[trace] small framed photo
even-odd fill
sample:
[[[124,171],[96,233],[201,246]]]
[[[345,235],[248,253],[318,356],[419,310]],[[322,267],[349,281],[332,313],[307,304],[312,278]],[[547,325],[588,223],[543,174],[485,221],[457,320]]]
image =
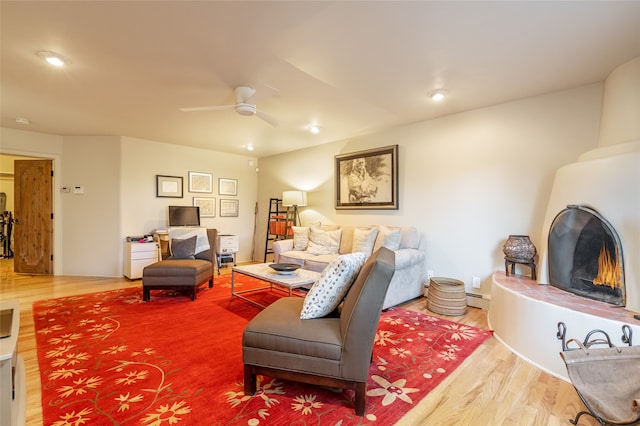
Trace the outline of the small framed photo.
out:
[[[238,200],[220,199],[220,217],[238,217],[239,202]]]
[[[212,187],[213,177],[212,173],[188,172],[189,182],[189,192],[206,193],[212,193],[213,191]]]
[[[216,199],[208,197],[193,197],[193,206],[197,206],[201,208],[199,209],[200,213],[200,218],[209,217],[216,217]]]
[[[174,176],[156,175],[156,197],[179,198],[183,198],[183,177],[179,176]]]
[[[219,178],[219,195],[226,195],[237,196],[237,179],[231,179]]]

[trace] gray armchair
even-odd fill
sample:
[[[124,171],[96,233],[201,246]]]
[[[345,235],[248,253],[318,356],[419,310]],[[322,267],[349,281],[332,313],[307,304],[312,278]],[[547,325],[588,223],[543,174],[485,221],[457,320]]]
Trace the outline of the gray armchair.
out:
[[[209,288],[213,287],[216,257],[217,229],[207,229],[207,237],[209,241],[209,249],[200,253],[196,254],[194,259],[165,259],[145,267],[143,270],[143,301],[150,301],[150,290],[165,290],[170,289],[183,290],[188,293],[193,302],[196,298],[197,290],[200,285],[207,283]]]
[[[304,299],[297,297],[285,297],[273,303],[251,320],[246,327],[243,335],[244,393],[252,396],[256,391],[256,374],[323,386],[355,390],[355,413],[364,417],[365,409],[366,387],[372,355],[373,344],[385,295],[395,269],[395,257],[394,252],[383,247],[371,256],[363,266],[345,298],[339,317],[329,317],[301,320],[300,315]]]

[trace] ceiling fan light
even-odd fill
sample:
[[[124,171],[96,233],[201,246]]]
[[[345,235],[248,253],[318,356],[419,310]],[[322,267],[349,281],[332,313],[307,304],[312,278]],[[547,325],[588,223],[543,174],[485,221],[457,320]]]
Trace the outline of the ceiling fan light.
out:
[[[237,105],[236,106],[236,111],[238,114],[246,116],[250,116],[255,115],[256,111],[256,107],[255,105],[245,104],[239,104]]]

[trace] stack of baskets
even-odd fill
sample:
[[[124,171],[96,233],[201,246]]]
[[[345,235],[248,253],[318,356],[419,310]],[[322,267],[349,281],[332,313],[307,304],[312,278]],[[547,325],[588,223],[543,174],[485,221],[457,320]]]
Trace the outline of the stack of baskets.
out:
[[[455,279],[438,277],[434,277],[430,279],[427,297],[427,309],[435,313],[452,316],[460,316],[465,314],[466,310],[466,294],[463,282]]]

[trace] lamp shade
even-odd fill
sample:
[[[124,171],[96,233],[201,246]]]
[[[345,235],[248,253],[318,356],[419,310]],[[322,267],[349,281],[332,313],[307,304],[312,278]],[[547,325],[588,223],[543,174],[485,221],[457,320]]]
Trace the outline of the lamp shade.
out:
[[[282,206],[307,206],[307,193],[304,191],[295,190],[297,191],[284,191],[282,198]]]

